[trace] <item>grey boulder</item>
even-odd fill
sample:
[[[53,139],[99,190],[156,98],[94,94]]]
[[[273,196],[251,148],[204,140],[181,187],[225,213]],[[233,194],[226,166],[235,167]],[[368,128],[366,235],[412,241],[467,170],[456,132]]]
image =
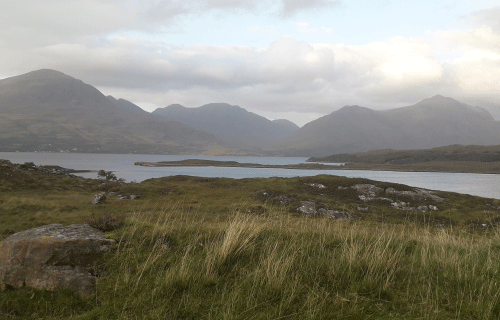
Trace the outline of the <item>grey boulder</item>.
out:
[[[66,227],[60,224],[51,224],[13,234],[0,243],[0,289],[10,288],[17,289],[26,286],[38,289],[54,290],[58,288],[70,290],[81,296],[87,296],[95,292],[96,277],[89,272],[103,253],[108,252],[115,243],[114,240],[104,238],[104,233],[87,225],[71,225]]]

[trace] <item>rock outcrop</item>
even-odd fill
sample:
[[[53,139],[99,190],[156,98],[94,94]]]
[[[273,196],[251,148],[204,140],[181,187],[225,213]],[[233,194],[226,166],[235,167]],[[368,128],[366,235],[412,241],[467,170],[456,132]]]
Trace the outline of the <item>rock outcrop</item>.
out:
[[[357,184],[351,187],[351,188],[356,190],[358,194],[358,198],[364,202],[377,201],[387,201],[390,203],[391,207],[400,210],[406,210],[423,212],[432,211],[439,211],[438,207],[431,205],[424,205],[410,206],[410,203],[397,199],[399,197],[404,197],[409,198],[414,201],[432,201],[442,203],[445,199],[433,194],[430,190],[416,188],[412,191],[399,191],[393,188],[386,188],[385,193],[388,197],[379,196],[384,193],[384,189],[370,184]],[[338,186],[339,190],[347,189],[346,187],[342,187]]]
[[[0,289],[11,288],[16,289],[26,286],[38,289],[54,290],[58,288],[68,289],[81,296],[91,295],[95,290],[96,278],[89,272],[99,258],[114,245],[115,240],[105,239],[102,231],[93,228],[88,225],[71,225],[66,227],[60,224],[51,224],[13,234],[0,243]]]
[[[414,200],[418,201],[429,200],[437,202],[442,202],[445,200],[444,199],[436,195],[432,194],[432,191],[423,189],[416,189],[412,191],[399,191],[393,188],[388,188],[384,191],[387,195],[400,196],[407,196]]]
[[[301,206],[296,210],[300,213],[308,215],[317,215],[316,204],[314,201],[301,201]]]
[[[345,211],[329,210],[324,208],[316,209],[316,203],[313,201],[301,201],[301,206],[297,208],[297,212],[307,215],[314,215],[323,216],[338,220],[348,220],[359,219],[359,217],[355,215],[349,214],[351,213]]]
[[[101,204],[105,203],[106,199],[106,194],[104,193],[100,193],[95,195],[94,196],[91,201],[93,205]]]

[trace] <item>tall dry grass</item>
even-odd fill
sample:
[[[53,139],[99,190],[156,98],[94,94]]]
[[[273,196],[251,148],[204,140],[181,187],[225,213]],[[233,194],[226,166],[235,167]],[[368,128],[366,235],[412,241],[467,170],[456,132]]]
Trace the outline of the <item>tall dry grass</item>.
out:
[[[218,222],[198,212],[185,212],[178,205],[155,212],[139,212],[129,218],[127,227],[115,235],[121,240],[108,267],[108,275],[101,280],[99,286],[102,303],[108,312],[121,318],[176,319],[298,319],[371,318],[494,319],[500,317],[500,233],[496,231],[490,234],[471,234],[462,230],[440,229],[410,225],[377,225],[360,222],[337,222],[333,220],[292,216],[281,212],[271,212],[263,216],[253,216],[236,212],[229,218]]]

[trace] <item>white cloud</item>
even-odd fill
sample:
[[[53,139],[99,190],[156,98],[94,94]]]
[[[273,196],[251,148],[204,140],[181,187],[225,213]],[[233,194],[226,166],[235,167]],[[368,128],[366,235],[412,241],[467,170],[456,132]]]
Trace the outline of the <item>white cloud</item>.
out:
[[[423,38],[396,37],[362,45],[347,45],[339,43],[310,43],[287,36],[280,37],[266,47],[196,45],[184,47],[174,47],[160,41],[141,40],[115,32],[122,29],[154,31],[183,15],[210,10],[229,12],[233,10],[257,11],[262,2],[220,0],[152,1],[124,0],[120,2],[91,0],[82,5],[78,2],[47,0],[42,4],[33,0],[8,1],[0,12],[0,69],[4,75],[13,75],[41,68],[51,68],[62,71],[99,88],[106,94],[111,94],[150,107],[179,103],[192,107],[211,102],[226,102],[275,116],[281,113],[316,115],[328,113],[347,104],[357,104],[369,107],[384,108],[406,105],[437,94],[443,94],[474,105],[500,106],[500,33],[491,17],[496,17],[497,9],[470,15],[483,22],[468,30],[445,30],[430,32]],[[288,17],[302,10],[334,7],[336,2],[318,0],[310,2],[285,0],[281,4],[281,16]],[[304,32],[331,33],[331,29],[324,27],[312,28],[306,21],[295,25]],[[255,32],[273,32],[271,28],[255,28]]]

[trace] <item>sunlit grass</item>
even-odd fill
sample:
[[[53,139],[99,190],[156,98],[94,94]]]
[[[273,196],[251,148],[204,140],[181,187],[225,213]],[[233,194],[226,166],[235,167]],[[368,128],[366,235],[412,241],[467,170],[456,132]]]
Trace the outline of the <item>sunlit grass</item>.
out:
[[[174,207],[158,212],[139,212],[129,218],[127,227],[110,235],[120,240],[116,250],[106,264],[106,274],[99,281],[97,296],[99,302],[93,313],[111,315],[125,319],[275,319],[280,317],[293,319],[374,318],[464,318],[497,319],[500,311],[498,270],[500,259],[500,237],[498,232],[488,235],[471,234],[460,230],[431,228],[412,225],[379,225],[290,216],[281,212],[272,212],[264,216],[256,216],[235,212],[226,221],[205,223],[203,213],[183,212]]]

